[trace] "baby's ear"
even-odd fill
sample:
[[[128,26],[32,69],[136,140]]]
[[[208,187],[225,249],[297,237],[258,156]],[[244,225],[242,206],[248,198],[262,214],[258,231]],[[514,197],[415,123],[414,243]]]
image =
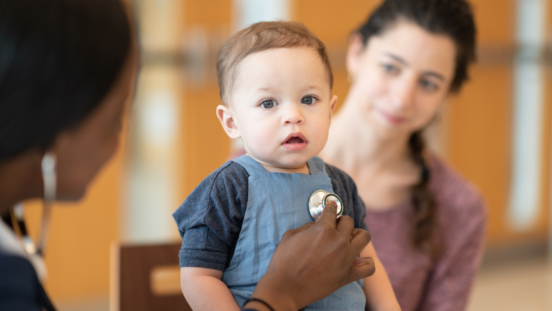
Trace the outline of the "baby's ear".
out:
[[[233,114],[229,107],[223,105],[219,105],[216,109],[216,113],[219,120],[223,128],[229,137],[233,139],[236,139],[241,137],[237,124],[234,119]]]
[[[334,95],[331,97],[330,104],[331,111],[330,115],[333,114],[334,111],[336,107],[338,99],[337,95]]]

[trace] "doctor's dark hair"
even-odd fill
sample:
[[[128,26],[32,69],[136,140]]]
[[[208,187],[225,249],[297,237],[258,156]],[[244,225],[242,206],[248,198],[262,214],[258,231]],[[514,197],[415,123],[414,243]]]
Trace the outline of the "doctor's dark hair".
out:
[[[415,24],[430,33],[449,37],[455,44],[456,50],[454,75],[449,90],[453,93],[458,92],[463,84],[468,80],[468,68],[476,59],[476,28],[471,6],[466,0],[385,0],[355,32],[362,37],[364,46],[367,47],[371,37],[381,35],[401,21],[407,21]],[[425,146],[421,130],[411,134],[408,144],[412,160],[421,167],[420,182],[412,187],[411,200],[415,210],[412,239],[413,246],[417,249],[435,256],[439,253],[438,237],[434,236],[437,226],[436,214],[437,210],[435,199],[429,189],[430,171],[425,155]]]
[[[110,90],[120,73],[129,54],[132,40],[129,20],[123,4],[117,0],[52,0],[44,1],[22,0],[0,0],[0,160],[12,157],[31,149],[47,149],[60,132],[78,124],[95,109]]]
[[[328,57],[326,53],[325,45],[301,23],[295,22],[276,21],[272,22],[260,22],[252,25],[234,34],[221,48],[217,57],[217,74],[221,99],[225,105],[228,105],[228,97],[234,87],[233,83],[236,79],[236,72],[241,62],[249,55],[254,53],[277,48],[284,48],[303,47],[312,48],[320,58],[327,72],[330,89],[333,87],[333,75]]]

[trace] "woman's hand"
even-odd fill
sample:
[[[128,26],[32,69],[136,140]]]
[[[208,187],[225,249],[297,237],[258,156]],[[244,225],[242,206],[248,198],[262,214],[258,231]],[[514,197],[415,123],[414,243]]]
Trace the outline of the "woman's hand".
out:
[[[360,229],[354,229],[353,220],[347,216],[343,216],[337,219],[335,202],[326,206],[319,220],[315,223],[309,223],[299,228],[287,231],[284,235],[272,258],[266,273],[258,283],[252,297],[264,300],[277,311],[290,310],[297,310],[325,297],[341,287],[352,282],[372,275],[375,271],[375,266],[372,258],[357,258],[361,252],[370,241],[371,237],[367,231]],[[257,302],[249,302],[245,307],[261,310],[268,310],[265,306]]]

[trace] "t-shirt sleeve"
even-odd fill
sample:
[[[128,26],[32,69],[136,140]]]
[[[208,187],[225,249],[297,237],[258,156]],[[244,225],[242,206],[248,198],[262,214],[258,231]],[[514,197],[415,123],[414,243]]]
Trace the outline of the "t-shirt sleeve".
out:
[[[226,269],[233,254],[242,224],[247,202],[248,192],[248,173],[240,164],[231,161],[226,163],[203,180],[186,199],[182,205],[172,214],[177,224],[182,241],[182,246],[179,253],[180,267],[198,267],[214,269],[222,271]]]
[[[364,202],[359,196],[356,184],[349,175],[336,167],[328,164],[326,164],[326,171],[331,180],[334,191],[341,199],[345,207],[344,214],[349,216],[354,220],[355,228],[360,228],[365,230],[369,230],[364,220],[366,215],[366,208]]]

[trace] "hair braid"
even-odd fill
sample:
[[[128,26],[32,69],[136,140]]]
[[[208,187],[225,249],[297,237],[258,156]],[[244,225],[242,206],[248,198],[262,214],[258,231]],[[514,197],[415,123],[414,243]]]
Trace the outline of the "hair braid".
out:
[[[417,131],[411,135],[408,146],[409,146],[411,156],[415,163],[421,167],[421,173],[419,182],[412,187],[411,195],[411,199],[415,212],[413,220],[413,226],[412,243],[415,248],[429,254],[436,255],[437,249],[433,242],[433,236],[436,226],[436,212],[437,206],[434,198],[429,188],[429,182],[431,177],[430,170],[424,155],[425,143],[422,137],[421,131]]]

